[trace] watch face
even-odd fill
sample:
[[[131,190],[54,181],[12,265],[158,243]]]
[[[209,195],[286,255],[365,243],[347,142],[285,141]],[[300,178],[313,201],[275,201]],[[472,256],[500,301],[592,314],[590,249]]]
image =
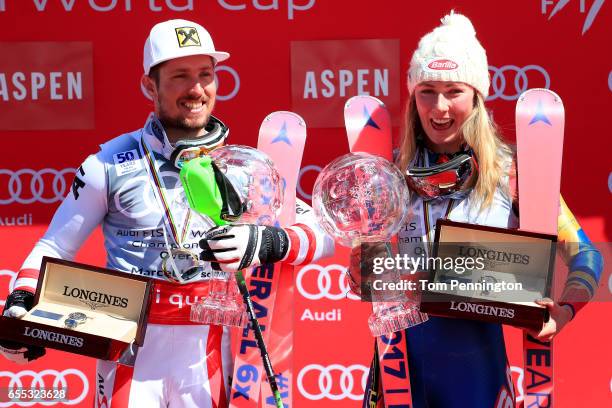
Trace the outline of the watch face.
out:
[[[78,326],[79,323],[74,319],[70,318],[66,318],[64,322],[65,327],[69,329],[73,329]]]
[[[69,320],[70,319],[72,319],[80,323],[84,322],[87,318],[87,317],[84,313],[80,312],[73,312],[68,315]]]

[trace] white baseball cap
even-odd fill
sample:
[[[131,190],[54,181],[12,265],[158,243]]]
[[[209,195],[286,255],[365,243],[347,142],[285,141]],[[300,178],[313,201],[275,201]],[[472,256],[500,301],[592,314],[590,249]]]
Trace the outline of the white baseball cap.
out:
[[[151,68],[156,65],[165,61],[186,56],[199,55],[206,55],[212,57],[217,63],[225,60],[229,58],[230,54],[222,51],[216,51],[211,37],[207,30],[200,25],[190,21],[179,19],[175,19],[156,24],[151,30],[149,36],[145,42],[143,63],[144,73],[148,75]]]

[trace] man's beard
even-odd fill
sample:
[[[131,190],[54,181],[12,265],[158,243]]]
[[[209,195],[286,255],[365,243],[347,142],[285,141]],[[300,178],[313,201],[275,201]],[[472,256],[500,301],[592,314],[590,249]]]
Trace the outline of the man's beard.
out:
[[[190,123],[186,118],[180,117],[173,117],[167,114],[163,107],[159,104],[158,118],[161,123],[166,131],[171,131],[173,130],[181,132],[190,133],[198,132],[204,129],[210,118],[210,113],[207,113],[203,120],[199,120],[198,123]]]

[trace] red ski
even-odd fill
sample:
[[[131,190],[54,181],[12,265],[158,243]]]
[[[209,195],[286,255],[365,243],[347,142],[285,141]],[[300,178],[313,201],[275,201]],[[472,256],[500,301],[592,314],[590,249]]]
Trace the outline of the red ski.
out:
[[[292,369],[291,364],[291,352],[286,349],[288,343],[283,343],[284,349],[279,351],[280,342],[274,339],[288,339],[292,334],[292,312],[273,317],[273,310],[280,308],[286,311],[292,310],[293,276],[294,266],[278,263],[273,265],[263,265],[254,269],[248,283],[249,291],[258,311],[258,318],[263,334],[264,341],[267,345],[275,372],[276,380],[284,406],[289,407],[291,402]],[[277,225],[288,226],[294,223],[295,215],[296,186],[306,138],[306,127],[302,118],[291,112],[280,111],[272,113],[265,118],[260,128],[257,148],[268,155],[273,161],[283,180],[284,186],[284,201]],[[252,332],[247,328],[242,331],[235,361],[230,407],[242,407],[277,406],[269,387],[260,387],[264,377],[260,354]],[[269,398],[271,403],[265,403]]]
[[[519,197],[519,213],[520,229],[525,230],[557,235],[560,191],[560,184],[564,131],[564,108],[560,96],[547,89],[532,89],[523,93],[517,101],[516,112],[517,165]],[[540,342],[525,333],[523,346],[524,356],[524,407],[552,407],[554,386],[553,377],[553,342]]]
[[[344,114],[350,152],[364,152],[380,156],[392,162],[392,130],[389,112],[383,102],[371,96],[360,95],[351,98],[345,103]],[[381,377],[384,404],[386,408],[412,408],[412,403],[406,340],[404,331],[400,331],[376,338],[378,365]]]

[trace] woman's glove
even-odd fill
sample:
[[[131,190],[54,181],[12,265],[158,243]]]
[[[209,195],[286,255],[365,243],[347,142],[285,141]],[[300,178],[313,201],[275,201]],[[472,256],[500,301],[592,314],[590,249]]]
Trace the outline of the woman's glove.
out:
[[[371,300],[372,292],[372,281],[380,276],[373,272],[375,258],[385,258],[390,256],[390,252],[386,243],[380,242],[375,243],[363,243],[355,247],[351,250],[349,267],[347,271],[349,284],[351,289],[355,294],[360,295],[363,300]]]

